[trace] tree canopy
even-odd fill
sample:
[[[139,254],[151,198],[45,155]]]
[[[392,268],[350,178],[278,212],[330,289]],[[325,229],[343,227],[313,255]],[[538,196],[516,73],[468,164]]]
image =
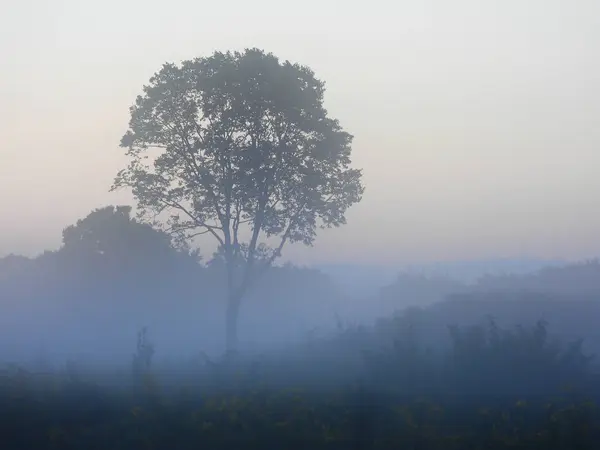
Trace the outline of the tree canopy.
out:
[[[63,230],[63,245],[60,251],[64,254],[80,258],[101,260],[118,270],[124,265],[136,266],[141,263],[147,267],[152,264],[162,265],[172,263],[174,259],[189,256],[191,260],[197,256],[186,248],[180,251],[174,248],[169,235],[147,224],[139,222],[131,216],[132,206],[109,206],[96,209],[86,216]]]

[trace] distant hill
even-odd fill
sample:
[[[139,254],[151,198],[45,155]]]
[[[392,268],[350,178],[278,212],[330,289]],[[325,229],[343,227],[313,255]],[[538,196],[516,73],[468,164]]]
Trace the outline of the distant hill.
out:
[[[557,260],[513,259],[498,259],[496,260],[466,261],[436,262],[425,264],[398,266],[347,264],[325,264],[312,266],[314,268],[320,270],[331,277],[337,285],[345,294],[357,297],[375,294],[382,288],[393,283],[400,272],[430,276],[441,276],[465,283],[471,284],[484,275],[500,275],[507,274],[522,275],[536,272],[545,267],[564,265],[568,262]]]
[[[524,275],[534,273],[546,267],[561,266],[568,264],[568,262],[563,260],[512,259],[495,259],[491,260],[459,261],[433,263],[421,265],[414,265],[405,268],[408,273],[417,273],[432,276],[443,276],[469,284],[473,283],[483,276],[488,275]]]
[[[363,265],[355,264],[342,264],[334,265],[317,265],[313,267],[330,276],[338,288],[345,294],[354,297],[363,297],[377,293],[380,288],[392,284],[401,269],[391,266]]]

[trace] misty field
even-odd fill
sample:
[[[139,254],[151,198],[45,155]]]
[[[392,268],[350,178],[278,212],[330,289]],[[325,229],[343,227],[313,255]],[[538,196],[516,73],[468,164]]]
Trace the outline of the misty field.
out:
[[[138,449],[327,448],[372,449],[596,449],[600,438],[600,417],[593,401],[600,399],[600,383],[593,359],[582,352],[582,341],[561,342],[553,337],[550,326],[541,321],[526,327],[501,328],[492,320],[477,326],[448,327],[446,345],[424,347],[417,335],[419,317],[434,313],[410,311],[379,322],[375,327],[340,325],[335,333],[260,355],[230,357],[213,360],[207,357],[167,364],[154,363],[154,346],[143,329],[132,344],[133,357],[130,367],[87,366],[74,360],[57,371],[28,370],[14,366],[5,368],[0,385],[0,412],[3,449]]]

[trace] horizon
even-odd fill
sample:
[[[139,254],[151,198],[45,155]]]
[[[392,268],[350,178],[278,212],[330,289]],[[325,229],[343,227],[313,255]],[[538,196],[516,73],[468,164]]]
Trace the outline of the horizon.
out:
[[[424,269],[434,273],[438,269],[442,270],[453,267],[455,269],[476,269],[477,267],[494,266],[500,267],[504,265],[513,266],[517,265],[523,267],[546,267],[556,265],[565,265],[583,263],[599,259],[595,257],[588,258],[558,259],[527,257],[516,258],[506,257],[474,259],[431,260],[427,261],[388,264],[375,262],[347,261],[328,260],[306,263],[294,261],[288,258],[283,257],[275,261],[277,265],[291,264],[301,268],[317,269],[322,271],[352,269],[359,268],[366,271],[383,269],[408,272]],[[0,253],[0,260],[11,256],[35,259],[48,251],[57,251],[61,247],[57,247],[27,254],[15,252]],[[201,252],[202,262],[206,262],[209,258]]]

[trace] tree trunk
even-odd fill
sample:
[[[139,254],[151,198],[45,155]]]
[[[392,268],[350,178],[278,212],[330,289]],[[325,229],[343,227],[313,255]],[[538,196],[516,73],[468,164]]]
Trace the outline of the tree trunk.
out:
[[[226,314],[226,353],[228,356],[232,356],[238,351],[238,321],[241,302],[241,296],[235,292],[230,292],[228,295]]]

